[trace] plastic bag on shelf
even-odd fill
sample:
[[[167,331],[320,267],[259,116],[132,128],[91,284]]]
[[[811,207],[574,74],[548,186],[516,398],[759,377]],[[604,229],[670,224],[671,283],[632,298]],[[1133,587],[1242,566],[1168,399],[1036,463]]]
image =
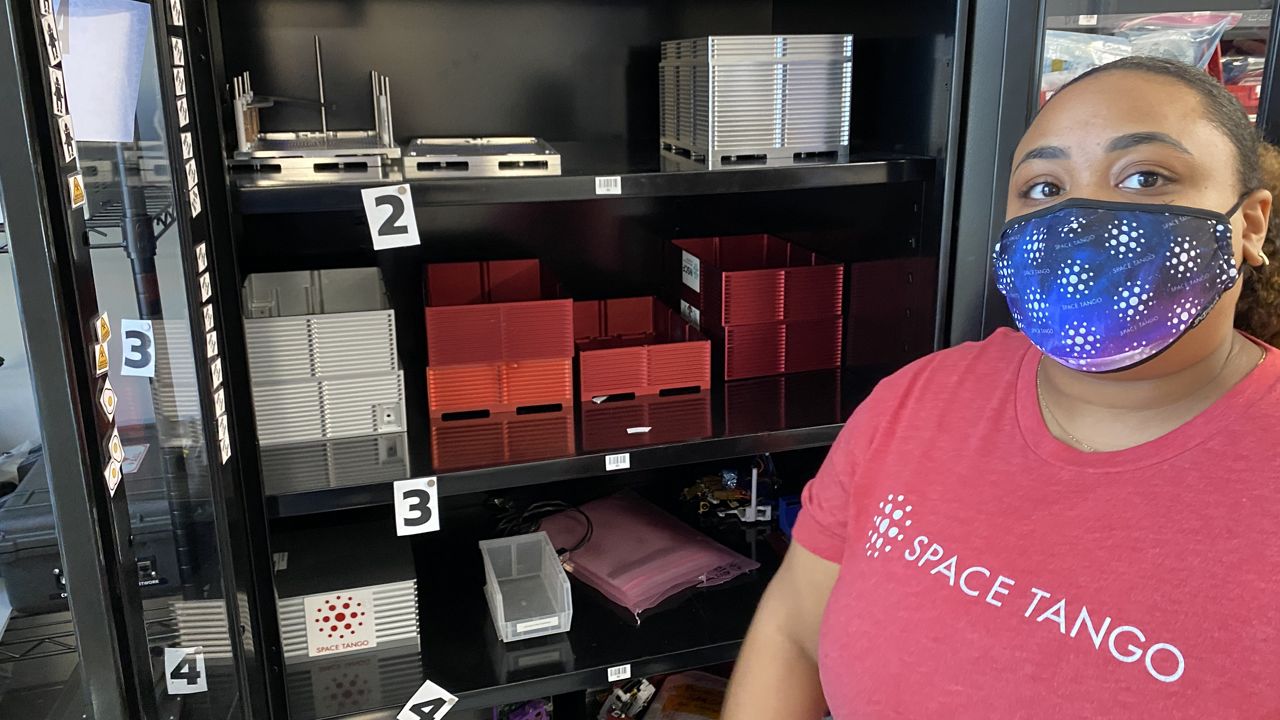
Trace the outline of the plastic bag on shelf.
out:
[[[540,527],[550,538],[555,547],[573,547],[587,534],[588,539],[580,548],[565,553],[562,559],[570,574],[599,591],[609,599],[627,609],[639,620],[640,614],[685,589],[718,585],[759,567],[758,563],[726,548],[633,493],[625,492],[583,504],[578,511],[567,511],[544,519]],[[584,515],[590,518],[589,530]]]
[[[1129,56],[1132,52],[1130,41],[1126,38],[1103,35],[1052,30],[1046,30],[1041,72],[1042,92],[1051,93],[1079,75],[1095,67]]]
[[[1180,61],[1203,69],[1207,68],[1225,32],[1238,24],[1242,13],[1177,12],[1148,16],[1132,20],[1121,25],[1117,30],[1117,35],[1130,41],[1133,55],[1161,57]]]

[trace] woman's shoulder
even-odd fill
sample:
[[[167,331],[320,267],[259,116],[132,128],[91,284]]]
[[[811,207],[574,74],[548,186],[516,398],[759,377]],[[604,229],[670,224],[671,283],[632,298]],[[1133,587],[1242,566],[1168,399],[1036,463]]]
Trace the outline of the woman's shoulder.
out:
[[[901,392],[914,388],[932,389],[933,385],[941,383],[960,389],[990,390],[994,386],[1011,385],[1016,378],[1018,368],[1032,346],[1026,336],[1016,330],[1001,327],[985,339],[964,343],[932,353],[909,364],[882,381],[878,389],[888,392]]]

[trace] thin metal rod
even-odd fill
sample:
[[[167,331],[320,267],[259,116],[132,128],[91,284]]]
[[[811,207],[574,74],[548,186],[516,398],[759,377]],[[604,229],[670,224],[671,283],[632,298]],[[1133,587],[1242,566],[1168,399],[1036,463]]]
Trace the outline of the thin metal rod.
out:
[[[327,133],[327,119],[324,78],[323,76],[321,42],[318,34],[315,39],[316,68],[319,93],[319,98],[321,125],[322,132]]]

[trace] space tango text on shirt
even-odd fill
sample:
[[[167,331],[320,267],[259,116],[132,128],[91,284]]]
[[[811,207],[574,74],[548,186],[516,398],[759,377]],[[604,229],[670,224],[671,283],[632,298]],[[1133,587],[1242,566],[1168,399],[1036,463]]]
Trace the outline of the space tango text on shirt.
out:
[[[942,575],[950,587],[957,587],[963,593],[998,608],[1014,606],[1019,597],[1026,603],[1022,618],[1057,627],[1062,635],[1075,639],[1083,628],[1096,650],[1101,650],[1104,643],[1113,659],[1123,663],[1135,663],[1141,660],[1150,676],[1165,683],[1175,683],[1185,672],[1185,659],[1178,647],[1166,642],[1149,643],[1146,634],[1137,626],[1114,623],[1110,616],[1091,615],[1086,605],[1069,603],[1066,597],[1056,598],[1049,592],[1034,586],[1024,593],[1013,578],[992,573],[989,569],[980,565],[962,566],[957,554],[948,555],[943,547],[925,535],[918,535],[901,557],[922,569],[929,565],[929,575]]]

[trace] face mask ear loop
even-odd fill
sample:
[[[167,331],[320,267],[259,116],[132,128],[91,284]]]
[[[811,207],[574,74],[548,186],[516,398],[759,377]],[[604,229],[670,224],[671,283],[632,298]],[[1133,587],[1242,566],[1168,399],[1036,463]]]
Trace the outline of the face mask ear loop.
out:
[[[1241,195],[1235,203],[1225,214],[1226,218],[1230,219],[1241,209],[1243,204],[1252,193],[1254,190],[1250,190]]]

